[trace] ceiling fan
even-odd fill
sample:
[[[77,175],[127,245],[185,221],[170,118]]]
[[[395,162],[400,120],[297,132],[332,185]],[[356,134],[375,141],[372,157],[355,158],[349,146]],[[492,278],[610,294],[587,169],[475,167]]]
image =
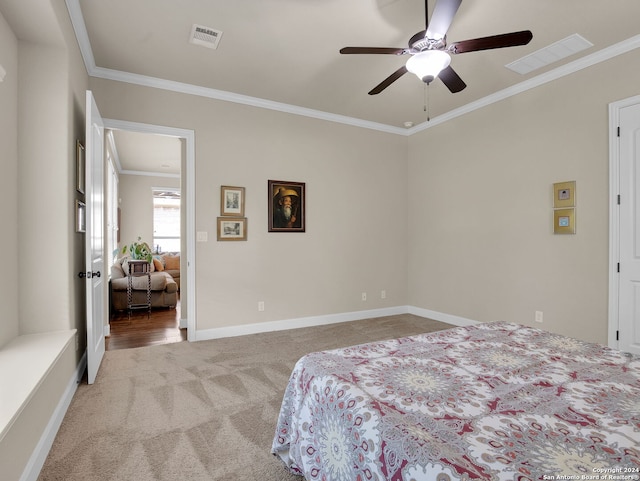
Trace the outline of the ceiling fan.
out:
[[[528,44],[533,37],[532,32],[528,30],[466,40],[447,44],[446,34],[462,1],[463,0],[437,0],[430,23],[428,19],[428,6],[425,0],[426,30],[418,32],[409,39],[408,48],[363,47],[345,47],[340,50],[340,54],[380,54],[411,55],[406,64],[393,73],[370,91],[368,95],[375,95],[380,93],[407,72],[413,73],[425,83],[430,84],[437,76],[452,93],[459,92],[467,86],[450,65],[451,54],[457,54],[492,49],[524,45]]]

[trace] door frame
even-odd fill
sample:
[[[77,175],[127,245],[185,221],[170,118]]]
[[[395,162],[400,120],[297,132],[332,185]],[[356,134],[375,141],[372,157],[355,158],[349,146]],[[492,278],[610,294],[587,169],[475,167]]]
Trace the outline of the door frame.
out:
[[[640,95],[609,103],[609,224],[609,288],[608,311],[608,346],[617,350],[619,344],[617,338],[617,333],[619,329],[619,279],[618,264],[620,260],[620,220],[618,198],[620,190],[620,155],[618,129],[620,125],[620,109],[634,105],[640,104]]]
[[[187,250],[186,257],[186,299],[180,299],[187,304],[187,341],[196,341],[196,308],[195,277],[195,134],[193,130],[176,128],[164,126],[104,118],[103,120],[105,129],[132,131],[133,132],[155,134],[177,137],[185,140],[186,157],[185,162],[185,172],[180,174],[185,176],[186,191],[182,196],[186,201],[185,212],[186,230],[185,234]]]

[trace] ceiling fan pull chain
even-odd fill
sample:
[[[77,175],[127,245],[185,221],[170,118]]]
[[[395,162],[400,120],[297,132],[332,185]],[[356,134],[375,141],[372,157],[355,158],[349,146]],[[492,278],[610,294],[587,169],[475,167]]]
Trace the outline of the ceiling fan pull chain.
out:
[[[424,110],[427,114],[427,122],[431,121],[430,120],[430,103],[429,88],[429,84],[424,83]]]

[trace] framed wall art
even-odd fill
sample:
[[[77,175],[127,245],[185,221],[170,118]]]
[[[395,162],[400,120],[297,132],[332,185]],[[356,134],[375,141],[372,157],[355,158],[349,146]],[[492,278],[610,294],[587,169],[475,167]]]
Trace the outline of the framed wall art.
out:
[[[217,241],[247,241],[247,219],[245,218],[217,217]]]
[[[79,193],[84,194],[85,192],[85,148],[82,143],[78,140],[76,143],[76,189]]]
[[[268,232],[305,232],[305,225],[306,221],[305,214],[306,202],[305,183],[300,182],[268,180]]]
[[[576,234],[576,229],[575,208],[568,208],[566,209],[560,209],[554,210],[554,234]]]
[[[562,208],[575,207],[576,205],[575,201],[576,193],[576,181],[569,181],[567,182],[553,183],[554,199],[554,208]]]
[[[245,205],[245,187],[221,186],[221,216],[244,217]]]

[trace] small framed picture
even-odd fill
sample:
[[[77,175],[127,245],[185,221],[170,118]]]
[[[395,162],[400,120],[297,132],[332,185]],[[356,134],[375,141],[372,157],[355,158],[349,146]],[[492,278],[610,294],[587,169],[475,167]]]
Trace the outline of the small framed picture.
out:
[[[85,148],[82,143],[78,140],[76,143],[76,189],[79,193],[84,194],[85,192]]]
[[[306,204],[305,183],[300,182],[268,180],[268,232],[305,232],[305,210]]]
[[[218,217],[217,220],[217,241],[247,241],[247,218],[242,218]]]
[[[245,205],[245,188],[243,187],[221,186],[221,215],[223,216],[244,217]]]
[[[86,207],[84,202],[77,200],[75,202],[76,210],[75,208],[76,216],[76,232],[84,233],[86,229]]]
[[[575,207],[576,187],[576,181],[571,181],[567,182],[553,183],[554,191],[554,208],[560,208]]]
[[[554,234],[576,234],[575,208],[568,208],[566,209],[560,209],[554,210]]]

